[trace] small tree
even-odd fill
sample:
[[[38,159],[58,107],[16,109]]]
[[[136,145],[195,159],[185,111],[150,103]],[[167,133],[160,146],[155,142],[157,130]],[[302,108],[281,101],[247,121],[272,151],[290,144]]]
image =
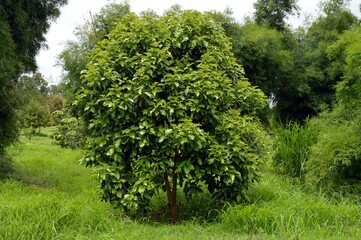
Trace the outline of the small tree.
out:
[[[35,132],[35,128],[36,130],[37,128],[40,133],[40,128],[46,126],[49,120],[50,115],[48,107],[49,106],[43,105],[39,102],[35,100],[31,99],[30,101],[22,111],[22,119],[24,127],[29,129],[30,130],[31,130],[30,134]]]
[[[111,32],[108,37],[97,45],[90,55],[91,60],[82,76],[81,88],[77,95],[76,105],[84,118],[87,129],[86,155],[84,160],[88,166],[95,166],[98,173],[102,198],[126,210],[147,211],[150,207],[150,198],[162,189],[166,191],[172,222],[176,221],[177,211],[176,194],[179,185],[188,198],[202,191],[202,186],[206,185],[216,199],[241,201],[244,192],[258,177],[258,167],[262,160],[264,146],[262,129],[256,116],[256,112],[264,107],[266,102],[264,94],[258,89],[252,87],[244,76],[243,70],[236,62],[231,52],[230,42],[219,25],[213,20],[212,16],[194,11],[168,11],[164,16],[145,15],[141,17],[131,14],[125,17]]]

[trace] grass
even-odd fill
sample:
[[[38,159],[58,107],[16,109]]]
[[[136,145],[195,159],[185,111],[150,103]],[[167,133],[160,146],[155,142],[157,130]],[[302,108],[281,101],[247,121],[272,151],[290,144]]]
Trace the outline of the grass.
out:
[[[294,122],[290,122],[284,126],[278,126],[276,129],[275,145],[277,145],[274,158],[275,162],[281,170],[281,172],[293,177],[303,177],[305,173],[305,164],[308,159],[309,155],[309,150],[310,146],[314,143],[314,135],[315,131],[312,130],[308,118],[304,124],[304,125]]]
[[[145,221],[135,220],[128,217],[111,208],[109,204],[99,201],[97,193],[97,184],[91,170],[77,163],[82,153],[78,150],[62,149],[54,145],[49,137],[52,129],[45,129],[45,135],[32,137],[31,141],[26,138],[21,139],[22,143],[8,150],[9,154],[13,159],[16,171],[12,179],[0,182],[0,239],[361,239],[361,208],[360,203],[347,201],[331,201],[316,193],[307,193],[298,185],[292,185],[288,179],[272,174],[265,174],[263,180],[248,192],[249,202],[246,204],[226,207],[218,215],[210,211],[215,220],[211,222],[200,220],[197,214],[204,203],[204,209],[212,209],[212,202],[200,197],[197,204],[191,204],[183,209],[197,217],[192,220],[183,221],[176,225],[170,225],[151,220]],[[158,211],[165,209],[160,207],[163,200],[159,198]]]

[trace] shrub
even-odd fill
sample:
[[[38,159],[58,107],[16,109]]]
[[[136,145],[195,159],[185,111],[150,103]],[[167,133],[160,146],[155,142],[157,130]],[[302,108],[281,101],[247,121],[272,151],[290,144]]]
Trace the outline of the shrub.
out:
[[[71,149],[79,148],[83,148],[85,143],[84,130],[82,122],[78,119],[69,115],[68,115],[62,111],[56,111],[54,114],[54,119],[59,122],[59,123],[56,128],[56,132],[52,136],[55,140],[57,145],[58,145],[64,148],[73,148]]]
[[[316,144],[311,149],[310,160],[307,165],[307,181],[310,186],[316,186],[325,188],[327,190],[339,188],[343,185],[347,185],[356,180],[361,180],[361,110],[359,109],[352,113],[350,113],[339,107],[332,112],[321,115],[319,121],[323,120],[324,124],[319,136]]]

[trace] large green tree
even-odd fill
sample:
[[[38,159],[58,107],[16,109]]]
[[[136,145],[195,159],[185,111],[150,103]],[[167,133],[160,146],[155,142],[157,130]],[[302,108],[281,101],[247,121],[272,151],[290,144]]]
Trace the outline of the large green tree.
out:
[[[107,38],[99,43],[90,54],[90,61],[82,76],[81,87],[77,95],[76,104],[84,118],[87,129],[86,155],[84,160],[88,166],[94,166],[97,171],[103,199],[127,210],[149,210],[151,197],[162,189],[166,192],[171,213],[171,219],[175,223],[177,214],[177,189],[180,185],[188,198],[204,190],[202,186],[206,185],[215,198],[226,200],[241,201],[244,192],[258,177],[259,166],[264,156],[264,133],[256,115],[257,111],[263,108],[266,102],[264,95],[258,88],[252,87],[244,76],[243,70],[236,62],[231,51],[230,43],[223,30],[214,20],[212,16],[194,11],[176,11],[167,11],[164,16],[158,17],[153,14],[146,14],[140,17],[131,14],[124,18],[110,33]]]
[[[13,84],[22,73],[36,70],[36,65],[35,56],[44,45],[45,39],[44,35],[48,29],[50,22],[60,15],[59,7],[66,4],[67,0],[35,0],[31,1],[21,0],[17,1],[7,0],[0,1],[0,30],[1,34],[0,43],[0,132],[0,154],[4,153],[4,149],[16,139],[17,135],[17,122],[14,108],[15,109],[17,102],[14,92],[15,88]]]

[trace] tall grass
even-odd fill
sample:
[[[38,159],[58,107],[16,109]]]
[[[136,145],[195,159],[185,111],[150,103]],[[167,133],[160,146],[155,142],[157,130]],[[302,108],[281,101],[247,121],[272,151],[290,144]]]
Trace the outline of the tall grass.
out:
[[[231,207],[222,214],[222,222],[227,229],[237,232],[252,234],[265,234],[273,236],[280,239],[356,239],[361,237],[361,206],[359,205],[346,202],[333,202],[328,200],[323,196],[318,194],[312,195],[306,194],[301,188],[288,184],[287,180],[276,177],[270,177],[259,186],[253,189],[250,193],[256,201],[249,205],[240,205]],[[271,189],[275,192],[270,192],[265,189]]]
[[[314,133],[311,128],[308,118],[303,125],[295,122],[290,122],[283,126],[276,127],[275,145],[275,149],[274,162],[279,168],[281,172],[289,175],[293,177],[303,177],[305,173],[305,164],[309,156],[310,150],[310,146],[314,143],[315,139]]]

